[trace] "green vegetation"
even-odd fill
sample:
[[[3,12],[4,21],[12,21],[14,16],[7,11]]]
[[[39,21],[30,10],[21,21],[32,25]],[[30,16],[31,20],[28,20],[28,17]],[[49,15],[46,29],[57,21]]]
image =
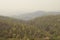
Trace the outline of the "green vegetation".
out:
[[[60,15],[54,15],[56,16],[50,15],[52,16],[47,16],[34,19],[35,20],[25,21],[19,20],[11,18],[5,17],[0,16],[0,40],[60,40]]]

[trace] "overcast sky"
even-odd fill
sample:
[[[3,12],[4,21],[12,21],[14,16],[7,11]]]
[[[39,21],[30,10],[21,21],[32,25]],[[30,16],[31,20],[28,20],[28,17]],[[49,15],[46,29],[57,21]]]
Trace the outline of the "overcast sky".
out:
[[[0,0],[0,15],[1,13],[4,14],[8,14],[8,11],[9,12],[13,12],[16,11],[14,12],[18,11],[16,12],[22,11],[26,11],[24,12],[29,11],[35,11],[39,10],[46,11],[60,11],[60,0]],[[7,13],[3,13],[6,12],[7,12]],[[11,14],[12,13],[10,13],[10,14]]]

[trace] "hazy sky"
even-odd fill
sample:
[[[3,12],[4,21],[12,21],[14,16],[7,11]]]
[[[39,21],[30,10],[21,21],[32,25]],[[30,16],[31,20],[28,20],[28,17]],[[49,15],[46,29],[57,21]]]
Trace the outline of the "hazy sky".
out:
[[[60,11],[60,0],[0,0],[0,15],[2,12],[8,12],[6,13],[13,11],[11,12],[16,11],[34,11],[38,10],[49,11]],[[5,13],[3,13],[3,14],[4,14]]]

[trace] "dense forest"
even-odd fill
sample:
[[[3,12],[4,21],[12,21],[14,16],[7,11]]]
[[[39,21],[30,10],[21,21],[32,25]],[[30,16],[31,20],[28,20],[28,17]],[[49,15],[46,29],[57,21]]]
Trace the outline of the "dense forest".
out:
[[[32,20],[26,21],[16,19],[2,16],[0,16],[0,40],[60,40],[60,15],[51,15],[49,16],[45,16],[36,18]]]

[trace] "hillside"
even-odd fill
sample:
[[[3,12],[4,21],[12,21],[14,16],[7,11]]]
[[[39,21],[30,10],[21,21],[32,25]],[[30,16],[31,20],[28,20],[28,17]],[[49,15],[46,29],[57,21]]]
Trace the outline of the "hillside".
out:
[[[24,22],[26,21],[19,20],[12,18],[0,16],[0,40],[60,40],[60,15],[49,15],[51,16],[47,16],[39,17],[35,19],[28,21]]]
[[[60,37],[59,36],[60,36],[60,32],[59,31],[60,30],[60,15],[50,15],[50,16],[43,16],[44,17],[36,18],[36,19],[32,20],[29,22],[30,23],[30,25],[33,25],[39,29],[47,32],[48,34],[50,34],[50,36],[52,36],[53,39],[54,37],[57,38],[57,39],[54,39],[57,40],[59,38],[59,40],[60,40]],[[57,37],[58,37],[58,38]]]

